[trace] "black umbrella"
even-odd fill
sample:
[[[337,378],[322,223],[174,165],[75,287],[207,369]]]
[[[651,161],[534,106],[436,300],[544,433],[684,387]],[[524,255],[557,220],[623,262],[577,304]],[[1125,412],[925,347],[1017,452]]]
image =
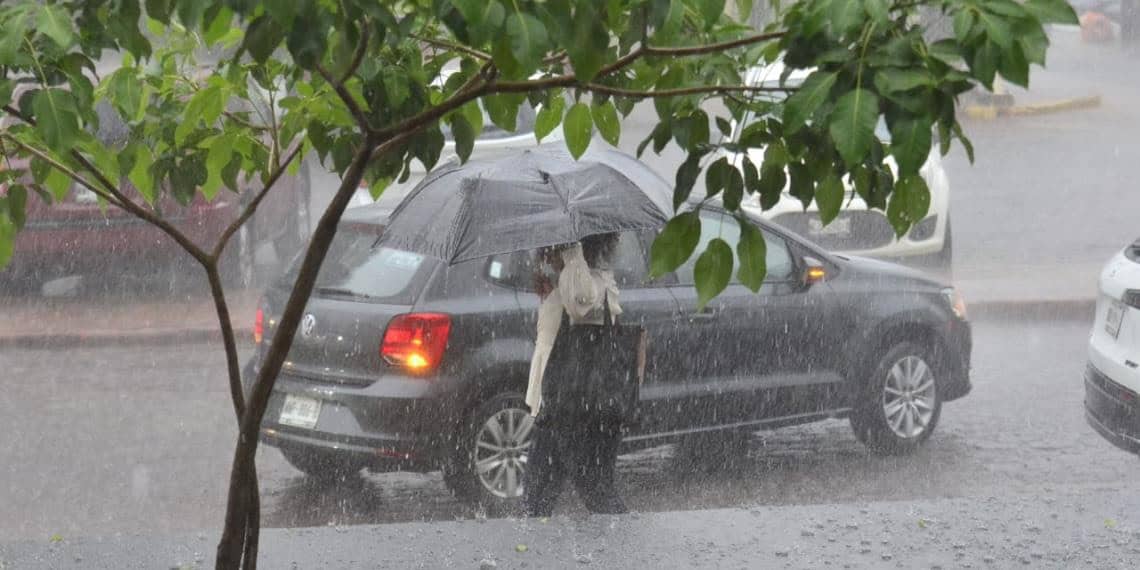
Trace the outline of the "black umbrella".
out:
[[[592,149],[575,162],[562,145],[546,145],[505,158],[448,165],[434,172],[412,190],[392,214],[379,245],[427,255],[453,263],[499,254],[578,241],[590,235],[660,227],[667,221],[671,205],[672,187],[640,161],[611,147]]]

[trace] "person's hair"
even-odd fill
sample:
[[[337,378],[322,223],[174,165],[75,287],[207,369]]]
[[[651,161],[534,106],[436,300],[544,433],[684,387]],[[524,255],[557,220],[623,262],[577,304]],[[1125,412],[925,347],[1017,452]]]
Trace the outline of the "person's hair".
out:
[[[588,266],[592,268],[608,268],[619,240],[619,233],[608,233],[588,236],[581,240],[584,258]]]

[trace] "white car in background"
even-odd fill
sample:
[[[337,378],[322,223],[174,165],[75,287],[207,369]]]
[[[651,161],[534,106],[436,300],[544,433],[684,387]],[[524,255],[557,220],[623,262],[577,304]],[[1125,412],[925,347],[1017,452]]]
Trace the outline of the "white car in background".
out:
[[[534,133],[534,126],[538,110],[525,101],[519,108],[515,131],[511,132],[506,131],[493,124],[488,115],[484,111],[484,128],[474,143],[470,159],[495,159],[539,145]],[[368,188],[364,187],[358,189],[348,207],[351,208],[365,206],[376,203],[388,204],[394,209],[403,199],[427,174],[423,164],[414,159],[409,165],[410,177],[402,183],[394,182],[385,189],[378,200],[373,200]],[[457,158],[454,140],[445,123],[441,124],[446,141],[438,163],[440,165]],[[543,138],[543,143],[563,141],[563,132],[561,124]]]
[[[870,209],[848,183],[843,208],[837,218],[825,227],[821,222],[815,202],[805,210],[802,203],[785,190],[779,202],[766,212],[761,209],[758,196],[749,197],[742,206],[750,212],[770,220],[832,251],[866,257],[872,257],[925,268],[946,277],[952,273],[952,239],[949,198],[950,190],[948,178],[943,167],[937,142],[935,143],[926,162],[920,170],[930,190],[931,202],[927,216],[899,239],[883,211]],[[745,79],[750,86],[778,85],[785,67],[780,63],[751,69]],[[785,80],[784,84],[792,87],[803,82],[813,70],[795,70]],[[747,155],[758,168],[763,163],[763,149],[751,149]],[[881,140],[890,141],[890,135],[884,122],[880,121],[876,131]],[[734,137],[755,118],[749,116],[743,123],[736,126]],[[734,153],[729,155],[731,161],[740,166],[740,156]],[[895,170],[894,161],[888,157],[887,163]]]
[[[1085,405],[1087,422],[1101,435],[1116,446],[1135,453],[1140,453],[1140,238],[1112,258],[1101,272],[1095,322],[1089,340],[1088,361],[1085,373]]]

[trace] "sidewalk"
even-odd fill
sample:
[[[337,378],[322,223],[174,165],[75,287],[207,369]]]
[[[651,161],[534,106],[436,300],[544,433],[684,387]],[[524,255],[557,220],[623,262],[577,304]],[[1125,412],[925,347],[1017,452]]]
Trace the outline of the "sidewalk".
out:
[[[744,508],[553,519],[547,521],[510,519],[293,529],[269,529],[262,532],[259,564],[265,568],[343,569],[362,568],[498,569],[621,568],[635,569],[750,568],[1135,568],[1140,559],[1140,497],[1133,493],[1076,490],[1070,494],[1039,497],[985,497],[899,502]],[[179,536],[117,536],[98,538],[57,537],[40,541],[0,544],[0,568],[156,568],[195,569],[212,567],[217,531]]]
[[[132,299],[48,298],[30,295],[23,297],[0,297],[0,346],[27,346],[31,347],[122,342],[187,342],[221,338],[216,311],[212,299],[204,293],[189,299],[149,298]],[[249,342],[258,296],[257,291],[228,296],[228,306],[238,342]]]

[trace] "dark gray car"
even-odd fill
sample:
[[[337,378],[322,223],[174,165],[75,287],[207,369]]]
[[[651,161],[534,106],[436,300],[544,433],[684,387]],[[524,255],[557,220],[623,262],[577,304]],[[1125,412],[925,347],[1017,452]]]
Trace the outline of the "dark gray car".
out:
[[[431,258],[374,245],[390,210],[377,206],[353,210],[343,223],[325,263],[266,413],[261,437],[304,473],[330,479],[360,470],[442,470],[449,486],[462,498],[497,506],[521,497],[531,422],[523,400],[532,351],[539,298],[532,291],[533,255],[519,252],[448,266]],[[878,452],[901,453],[913,450],[933,433],[943,404],[969,393],[971,334],[962,303],[953,290],[912,271],[883,262],[832,255],[761,220],[756,220],[767,240],[768,278],[757,295],[735,281],[707,307],[698,311],[693,279],[695,259],[657,281],[647,277],[647,256],[653,232],[622,234],[615,264],[625,322],[638,321],[648,329],[651,346],[639,421],[624,438],[630,448],[657,445],[700,433],[705,437],[849,416],[857,437]],[[294,275],[288,274],[264,296],[256,329],[265,337],[247,368],[247,378],[256,371],[261,349],[271,337]],[[735,220],[717,209],[702,209],[702,245],[717,236],[733,244],[740,236]]]

